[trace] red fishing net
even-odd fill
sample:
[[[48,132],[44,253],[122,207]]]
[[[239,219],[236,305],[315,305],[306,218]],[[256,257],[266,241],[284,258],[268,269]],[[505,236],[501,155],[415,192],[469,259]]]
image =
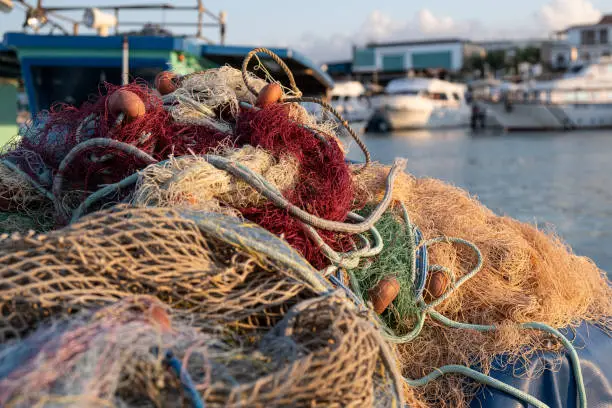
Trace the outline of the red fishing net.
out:
[[[286,193],[286,198],[293,204],[319,217],[335,221],[344,221],[350,209],[354,194],[350,171],[344,159],[344,154],[335,140],[325,135],[318,137],[315,132],[291,120],[285,106],[276,104],[261,110],[243,110],[236,129],[237,143],[263,147],[277,156],[288,154],[295,156],[299,163],[298,184],[294,190]],[[322,267],[328,263],[316,245],[306,234],[300,222],[289,215],[287,211],[269,204],[261,208],[242,209],[242,213],[249,219],[284,238],[316,267]],[[319,230],[320,235],[334,250],[348,250],[349,239],[341,234]]]

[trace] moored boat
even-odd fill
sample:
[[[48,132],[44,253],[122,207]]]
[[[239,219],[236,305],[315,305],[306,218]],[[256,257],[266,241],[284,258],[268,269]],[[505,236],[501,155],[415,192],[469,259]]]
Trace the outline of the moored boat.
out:
[[[437,79],[419,78],[403,78],[393,80],[386,86],[384,95],[380,96],[376,104],[379,108],[369,127],[381,131],[392,129],[415,129],[424,128],[429,129],[467,126],[470,121],[471,110],[465,98],[466,86]]]
[[[561,78],[557,80],[536,82],[513,91],[504,92],[501,98],[484,102],[488,112],[507,130],[559,130],[605,128],[612,127],[612,58],[602,57],[598,62],[591,64],[577,65],[572,68]]]

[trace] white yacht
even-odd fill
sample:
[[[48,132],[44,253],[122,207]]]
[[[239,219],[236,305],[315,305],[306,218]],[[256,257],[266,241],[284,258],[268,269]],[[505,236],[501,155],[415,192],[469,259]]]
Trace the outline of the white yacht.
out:
[[[485,102],[488,114],[494,117],[505,130],[552,130],[612,127],[612,58],[602,58],[596,63],[574,66],[559,80],[535,82],[524,86],[516,90],[504,92],[501,98]]]
[[[367,97],[365,87],[358,81],[337,82],[331,92],[331,105],[349,122],[365,122],[371,117],[373,110]]]
[[[375,102],[377,113],[370,123],[369,128],[384,131],[391,129],[426,129],[456,127],[469,125],[471,116],[471,109],[465,99],[466,86],[437,79],[419,78],[401,78],[390,81],[385,89],[385,93]]]

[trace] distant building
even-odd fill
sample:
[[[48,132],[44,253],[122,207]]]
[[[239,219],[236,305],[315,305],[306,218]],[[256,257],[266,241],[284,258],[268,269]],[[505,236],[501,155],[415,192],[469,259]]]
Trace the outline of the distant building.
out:
[[[330,62],[323,64],[322,68],[331,78],[335,80],[344,79],[349,79],[352,75],[352,61],[338,61],[334,62]]]
[[[551,65],[555,68],[566,68],[571,64],[577,62],[585,62],[596,61],[601,57],[612,56],[612,14],[607,14],[602,17],[600,21],[593,24],[579,25],[571,26],[562,31],[556,32],[554,36],[556,41],[552,47],[551,54]]]
[[[355,47],[353,51],[353,64],[352,71],[358,79],[366,80],[371,79],[375,82],[386,82],[393,78],[406,75],[411,72],[430,70],[434,70],[452,73],[460,71],[464,66],[466,60],[476,55],[484,56],[486,53],[483,47],[466,40],[453,38],[451,39],[443,39],[416,41],[381,43],[372,43],[362,47]]]
[[[483,41],[476,42],[475,44],[484,48],[487,52],[498,51],[509,51],[518,49],[522,49],[530,47],[540,48],[544,45],[549,42],[549,40],[541,39],[523,39],[521,40],[505,40]]]

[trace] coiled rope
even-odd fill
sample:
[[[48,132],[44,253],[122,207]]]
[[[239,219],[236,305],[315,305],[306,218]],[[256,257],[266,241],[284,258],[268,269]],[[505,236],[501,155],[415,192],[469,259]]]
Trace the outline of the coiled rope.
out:
[[[292,72],[289,68],[279,56],[267,48],[261,47],[250,51],[243,61],[242,68],[242,77],[245,85],[253,95],[258,96],[259,92],[249,83],[248,74],[248,65],[251,59],[258,53],[264,53],[271,57],[283,70],[289,79],[291,88],[296,95],[295,97],[280,98],[282,102],[291,103],[309,102],[318,104],[335,116],[357,144],[365,156],[365,165],[357,171],[363,170],[369,166],[371,161],[371,156],[369,151],[364,143],[359,137],[348,123],[337,110],[327,103],[319,98],[307,97],[302,96],[302,93],[297,86]]]
[[[427,272],[440,271],[444,273],[449,277],[450,283],[449,288],[439,297],[428,304],[424,301],[422,285],[426,276],[425,270],[420,272],[415,286],[416,300],[419,310],[416,315],[416,322],[411,332],[399,337],[376,315],[382,331],[383,337],[389,342],[398,344],[412,341],[417,338],[424,326],[425,320],[429,316],[448,327],[467,330],[474,330],[484,332],[498,330],[496,325],[482,325],[458,322],[448,318],[436,311],[435,307],[444,301],[455,291],[473,277],[483,268],[483,257],[477,246],[466,240],[459,238],[442,236],[420,242],[414,250],[416,255],[411,270],[406,272],[414,276],[417,256],[421,258],[421,268],[425,267]],[[404,381],[410,386],[415,387],[423,386],[447,374],[461,374],[481,383],[511,395],[524,402],[540,408],[549,408],[546,404],[534,397],[518,389],[482,373],[465,366],[457,365],[446,365],[419,379],[409,379],[404,377]],[[472,249],[478,259],[475,266],[466,274],[457,280],[454,274],[450,269],[440,265],[427,265],[427,247],[439,243],[449,243],[467,246]],[[517,323],[518,328],[539,330],[550,334],[557,338],[568,351],[576,383],[578,406],[582,408],[587,408],[586,391],[578,354],[570,341],[558,330],[548,325],[538,322]],[[353,294],[348,296],[353,299],[358,299],[357,304],[365,303],[355,274],[349,270],[350,282]],[[404,212],[404,219],[413,236],[412,242],[420,241],[420,233],[416,227],[411,224],[405,206],[402,205]],[[338,279],[332,279],[333,283],[340,287]],[[351,290],[342,285],[343,290]]]

